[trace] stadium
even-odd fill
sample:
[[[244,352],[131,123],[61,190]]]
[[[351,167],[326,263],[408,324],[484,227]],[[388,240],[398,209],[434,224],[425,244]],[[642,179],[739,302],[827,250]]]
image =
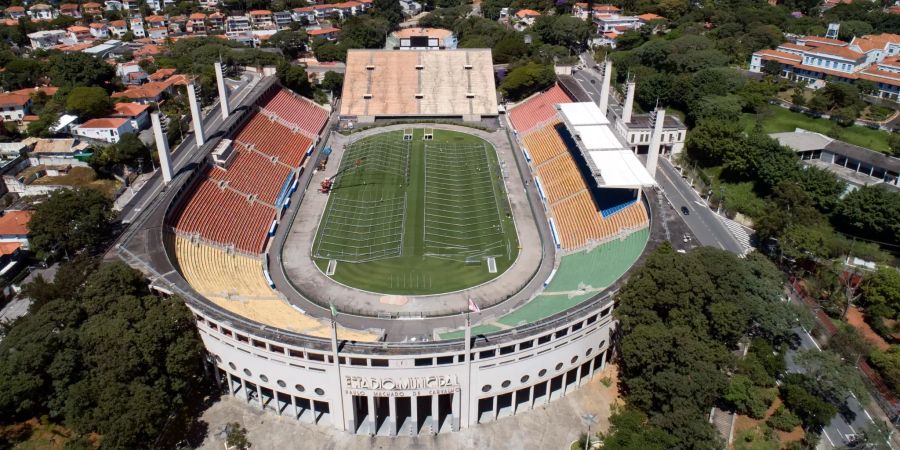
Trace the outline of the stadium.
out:
[[[579,103],[559,85],[511,106],[499,116],[489,50],[403,51],[393,71],[378,70],[385,51],[352,51],[347,66],[346,82],[339,111],[330,111],[292,93],[267,76],[228,113],[220,133],[214,133],[177,173],[162,160],[166,188],[127,230],[116,249],[122,259],[147,274],[158,293],[181,296],[193,313],[208,354],[208,373],[226,393],[274,414],[362,435],[410,436],[452,432],[534,409],[572,392],[604,369],[611,357],[615,328],[612,293],[663,231],[651,231],[654,180],[595,103]],[[370,88],[391,85],[411,73],[419,78],[414,89]],[[367,127],[341,131],[340,122],[366,116]],[[434,117],[460,118],[456,123],[423,122]],[[486,69],[470,63],[487,57]],[[440,74],[428,72],[428,67],[442,67]],[[465,76],[445,76],[457,69]]]

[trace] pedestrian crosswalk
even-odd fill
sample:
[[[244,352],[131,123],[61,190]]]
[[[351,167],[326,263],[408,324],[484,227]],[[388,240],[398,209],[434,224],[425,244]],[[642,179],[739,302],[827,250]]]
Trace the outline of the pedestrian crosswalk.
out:
[[[725,217],[720,215],[716,215],[735,238],[742,248],[742,255],[746,255],[752,248],[751,241],[751,236],[753,230]]]

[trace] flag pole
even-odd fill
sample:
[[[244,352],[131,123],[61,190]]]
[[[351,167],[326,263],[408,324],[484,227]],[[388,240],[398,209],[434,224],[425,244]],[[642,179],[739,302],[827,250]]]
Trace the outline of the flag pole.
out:
[[[466,391],[465,399],[466,403],[462,409],[463,413],[463,423],[461,423],[460,428],[468,428],[471,416],[471,362],[471,324],[470,317],[469,306],[468,304],[465,319],[465,330],[464,335],[465,339],[464,346],[464,358],[466,369],[466,379],[464,384]]]
[[[337,342],[336,319],[337,312],[333,304],[329,304],[331,316],[331,340],[333,363],[336,370],[338,382],[338,388],[340,405],[338,409],[340,414],[340,428],[342,431],[346,431],[345,415],[344,410],[343,380],[341,374],[341,369],[339,359],[339,355]]]

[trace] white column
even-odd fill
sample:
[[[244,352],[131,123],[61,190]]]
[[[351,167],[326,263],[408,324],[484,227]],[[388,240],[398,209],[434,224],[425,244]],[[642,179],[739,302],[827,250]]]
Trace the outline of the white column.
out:
[[[339,428],[342,431],[346,431],[345,402],[343,392],[343,381],[341,375],[340,361],[337,341],[336,326],[336,320],[332,315],[331,326],[331,340],[333,363],[334,368],[337,375],[337,388],[339,396],[337,401],[332,403],[338,404],[337,418],[340,423]],[[331,414],[336,414],[333,410]]]
[[[389,430],[390,436],[396,436],[398,432],[398,425],[396,405],[396,397],[389,397],[389,419],[388,417],[389,425]]]
[[[626,85],[626,96],[625,103],[623,107],[622,119],[623,123],[627,124],[630,123],[632,115],[634,98],[635,94],[636,84],[633,80],[629,80]]]
[[[419,430],[418,427],[418,407],[417,396],[413,395],[410,397],[411,403],[411,416],[415,435],[418,435]]]
[[[202,126],[202,119],[200,113],[200,109],[196,94],[194,82],[188,83],[187,90],[191,112],[196,144],[199,149],[205,142],[205,138]]]
[[[529,410],[533,408],[535,403],[534,394],[535,389],[535,385],[532,385],[529,389]]]
[[[455,425],[454,431],[457,431],[461,429],[460,407],[462,402],[461,397],[463,392],[459,391],[453,393],[452,402],[452,409],[453,421]]]
[[[439,395],[433,395],[432,398],[432,413],[431,411],[432,417],[432,421],[435,434],[439,433],[440,429],[439,428],[440,423],[439,422]]]
[[[217,84],[222,117],[223,121],[229,117],[230,109],[227,89],[224,80],[222,65],[219,61],[214,64],[217,80]]]
[[[471,324],[468,312],[466,318],[466,324],[464,336],[465,340],[464,345],[465,378],[465,383],[462,385],[465,390],[465,397],[461,401],[463,404],[461,414],[461,426],[469,427],[473,423],[472,416],[471,375],[472,364],[471,357]]]
[[[163,132],[158,112],[153,112],[151,115],[151,120],[154,133],[159,160],[164,183],[167,184],[173,179],[173,171],[171,155],[170,153],[166,134]]]
[[[607,59],[605,62],[602,85],[600,94],[599,107],[603,115],[606,116],[608,107],[611,78],[613,67],[612,61]]]
[[[367,398],[368,412],[368,420],[371,425],[371,434],[376,435],[378,430],[377,429],[377,423],[375,409],[375,405],[374,396],[368,394]]]
[[[257,383],[256,387],[258,398],[258,402],[260,409],[265,409],[265,404],[261,389],[261,386]]]
[[[651,176],[655,178],[659,154],[665,114],[665,110],[662,108],[657,108],[653,113],[655,115],[655,125],[651,135],[651,137],[647,159],[646,167]]]
[[[293,419],[299,419],[299,413],[297,407],[296,401],[296,397],[292,394],[290,395],[291,401],[291,405],[293,413]]]

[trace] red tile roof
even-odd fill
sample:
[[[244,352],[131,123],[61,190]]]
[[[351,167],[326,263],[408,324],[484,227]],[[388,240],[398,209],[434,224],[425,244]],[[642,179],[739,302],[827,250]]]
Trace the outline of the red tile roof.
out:
[[[4,242],[0,244],[0,255],[10,255],[14,253],[22,247],[22,244],[19,242]]]
[[[25,8],[21,6],[11,6],[5,9],[5,11],[8,13],[13,12],[25,12]]]
[[[536,17],[541,15],[540,12],[534,10],[528,9],[522,9],[522,10],[517,11],[516,16],[521,18],[528,17]]]
[[[249,15],[254,16],[271,15],[273,11],[267,10],[251,10],[250,12],[249,10]]]
[[[89,129],[103,129],[112,128],[116,129],[120,127],[124,124],[128,122],[128,119],[120,118],[95,118],[97,119],[92,119],[78,126],[78,128]]]
[[[132,117],[136,117],[148,109],[150,105],[145,105],[137,103],[129,102],[124,102],[122,103],[115,103],[114,106],[117,115]]]
[[[331,27],[327,28],[325,28],[313,30],[307,30],[307,34],[311,36],[323,35],[329,33],[340,32],[340,29]]]
[[[11,93],[0,94],[0,106],[16,106],[23,107],[30,101],[30,97],[28,95],[24,95]]]
[[[24,235],[28,234],[28,230],[27,226],[33,214],[33,211],[5,211],[1,217],[0,215],[0,235]]]
[[[36,93],[41,92],[49,96],[55,95],[58,90],[58,87],[48,86],[39,86],[41,87],[26,88],[13,91],[10,92],[14,94],[25,95],[31,95]]]

